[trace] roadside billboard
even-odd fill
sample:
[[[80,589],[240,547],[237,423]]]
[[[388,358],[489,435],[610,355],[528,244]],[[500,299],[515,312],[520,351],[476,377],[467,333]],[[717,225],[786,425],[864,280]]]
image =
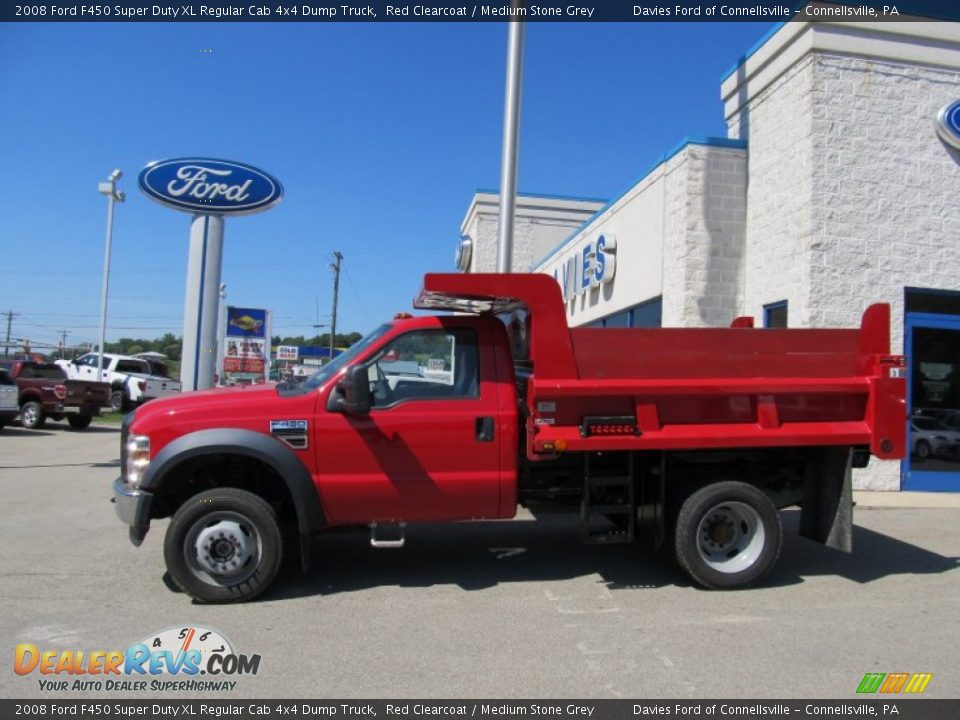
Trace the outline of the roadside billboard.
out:
[[[270,310],[258,308],[227,306],[223,320],[222,361],[222,384],[262,382],[266,379],[269,369]]]

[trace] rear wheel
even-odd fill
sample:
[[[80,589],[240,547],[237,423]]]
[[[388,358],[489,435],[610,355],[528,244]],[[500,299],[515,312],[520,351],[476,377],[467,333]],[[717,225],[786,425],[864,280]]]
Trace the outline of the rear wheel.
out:
[[[116,389],[111,392],[109,404],[111,411],[116,412],[121,412],[125,411],[128,405],[128,402],[126,398],[126,393],[120,389]]]
[[[932,449],[929,443],[924,440],[920,440],[916,443],[915,454],[922,459],[926,459],[932,456]]]
[[[276,514],[271,506],[260,497],[244,490],[221,488],[204,492],[190,498],[175,513],[166,533],[164,549],[167,568],[176,583],[188,594],[198,600],[213,603],[246,601],[262,593],[275,579],[282,562],[282,537]]]
[[[680,507],[675,528],[675,549],[678,562],[691,578],[704,587],[715,589],[726,589],[744,587],[754,584],[769,572],[780,555],[782,531],[778,510],[763,491],[747,483],[728,481],[707,486],[691,494]]]
[[[81,430],[86,428],[91,424],[92,416],[83,414],[71,414],[67,416],[67,418],[70,427],[77,430]]]
[[[21,423],[24,428],[31,429],[39,429],[43,427],[46,421],[46,417],[41,404],[35,401],[28,401],[21,406],[20,415]]]

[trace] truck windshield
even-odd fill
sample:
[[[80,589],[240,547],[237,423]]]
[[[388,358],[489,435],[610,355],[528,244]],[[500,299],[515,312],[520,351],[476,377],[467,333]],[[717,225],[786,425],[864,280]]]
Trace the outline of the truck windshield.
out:
[[[285,395],[297,395],[313,390],[323,385],[344,367],[393,327],[391,324],[384,324],[353,345],[315,373],[301,384],[292,387],[278,386],[278,390]]]

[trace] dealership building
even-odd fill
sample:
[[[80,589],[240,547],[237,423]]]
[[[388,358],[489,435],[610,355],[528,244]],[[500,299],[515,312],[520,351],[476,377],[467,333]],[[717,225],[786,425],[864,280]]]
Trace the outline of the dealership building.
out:
[[[737,316],[754,316],[757,327],[856,327],[867,304],[886,301],[892,307],[892,351],[907,354],[910,414],[910,457],[902,463],[873,460],[868,468],[855,471],[855,488],[960,491],[960,149],[960,84],[960,24],[947,22],[791,22],[777,26],[741,59],[719,84],[727,137],[687,137],[651,163],[633,186],[612,202],[525,194],[517,202],[513,271],[547,273],[556,277],[565,294],[569,324],[614,327],[726,327]],[[496,266],[498,196],[478,191],[462,222],[458,264],[464,272],[493,272]]]

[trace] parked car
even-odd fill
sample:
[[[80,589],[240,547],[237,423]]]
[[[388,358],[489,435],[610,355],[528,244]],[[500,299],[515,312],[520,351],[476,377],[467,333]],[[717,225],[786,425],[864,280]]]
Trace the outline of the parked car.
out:
[[[960,430],[954,429],[937,419],[926,417],[913,417],[911,421],[911,454],[921,459],[939,456],[952,456],[960,454]]]
[[[181,389],[181,384],[165,375],[154,374],[152,363],[159,363],[158,358],[151,356],[150,358],[103,353],[103,375],[98,379],[109,384],[111,389],[110,406],[112,410],[125,412],[151,399],[179,394]],[[56,363],[63,368],[71,379],[97,380],[98,353],[88,353],[75,360],[60,360]],[[165,372],[167,367],[159,362]]]
[[[16,401],[22,426],[29,429],[40,429],[48,419],[59,420],[66,418],[72,428],[83,429],[89,426],[93,417],[100,414],[102,408],[108,405],[110,394],[109,386],[100,382],[77,380],[68,380],[63,369],[58,364],[29,361],[17,361],[1,363],[15,383],[17,391]]]
[[[16,384],[9,374],[6,369],[0,369],[0,429],[14,419],[19,412],[18,397],[18,390]]]

